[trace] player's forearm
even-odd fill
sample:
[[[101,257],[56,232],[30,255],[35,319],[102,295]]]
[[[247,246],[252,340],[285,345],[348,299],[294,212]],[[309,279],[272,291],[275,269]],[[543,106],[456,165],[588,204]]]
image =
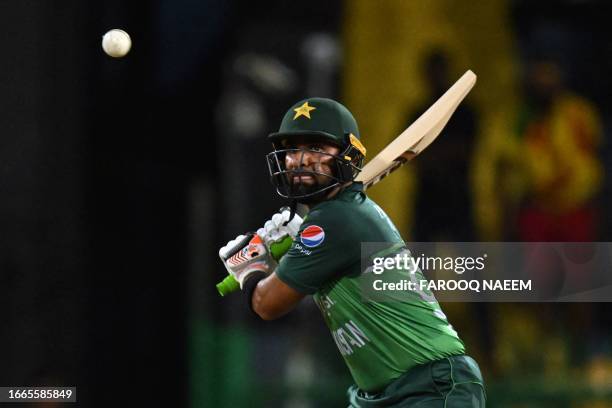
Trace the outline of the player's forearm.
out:
[[[270,290],[264,279],[259,281],[253,293],[251,300],[251,308],[256,314],[264,320],[273,320],[281,317],[284,313],[275,309],[271,303],[269,294]]]
[[[254,312],[264,320],[273,320],[281,317],[291,311],[304,296],[284,284],[274,273],[266,278],[258,281],[252,293],[251,302],[251,307]]]

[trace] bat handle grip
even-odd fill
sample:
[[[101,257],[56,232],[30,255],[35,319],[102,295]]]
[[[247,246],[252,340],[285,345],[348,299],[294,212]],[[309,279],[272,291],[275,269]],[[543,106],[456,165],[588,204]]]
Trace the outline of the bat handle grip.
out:
[[[232,275],[227,275],[223,281],[219,282],[216,286],[218,292],[221,296],[225,296],[240,289],[239,283],[235,279]]]
[[[270,245],[270,252],[274,260],[278,261],[290,248],[293,240],[290,236],[287,236],[281,241]],[[216,287],[218,291],[221,296],[225,296],[240,289],[239,285],[232,275],[227,275],[223,281],[218,283]]]

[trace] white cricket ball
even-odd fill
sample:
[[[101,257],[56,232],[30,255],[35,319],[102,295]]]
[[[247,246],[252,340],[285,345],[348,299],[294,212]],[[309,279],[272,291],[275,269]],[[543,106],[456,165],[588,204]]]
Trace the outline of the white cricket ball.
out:
[[[102,41],[102,47],[106,54],[112,57],[116,58],[120,58],[126,55],[130,51],[131,45],[131,39],[128,33],[120,29],[111,29],[103,36]]]

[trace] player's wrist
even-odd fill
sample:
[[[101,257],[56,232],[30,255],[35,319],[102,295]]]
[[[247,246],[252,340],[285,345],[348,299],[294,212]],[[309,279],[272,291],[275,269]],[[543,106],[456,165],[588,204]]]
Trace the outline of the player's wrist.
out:
[[[270,274],[273,267],[271,260],[261,261],[255,262],[244,269],[237,275],[236,279],[240,285],[241,289],[243,289],[247,281],[251,279],[255,276],[259,276],[263,274],[264,277]]]
[[[248,307],[256,316],[257,314],[253,308],[252,301],[253,295],[256,289],[259,282],[267,277],[268,273],[259,270],[255,270],[247,277],[245,277],[242,290],[245,294]]]

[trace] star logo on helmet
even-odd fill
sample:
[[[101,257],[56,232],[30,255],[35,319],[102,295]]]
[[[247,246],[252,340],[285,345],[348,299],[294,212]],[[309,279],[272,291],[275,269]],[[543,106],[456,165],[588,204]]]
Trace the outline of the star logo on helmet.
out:
[[[292,109],[296,112],[293,118],[293,120],[295,120],[300,117],[303,116],[311,120],[310,111],[317,109],[316,108],[308,105],[308,102],[306,102],[298,108]]]

